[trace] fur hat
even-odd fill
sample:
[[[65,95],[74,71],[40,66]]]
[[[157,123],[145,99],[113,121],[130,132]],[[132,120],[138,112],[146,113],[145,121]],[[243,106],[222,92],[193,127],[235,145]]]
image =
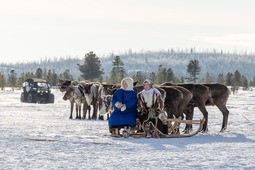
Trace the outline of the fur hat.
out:
[[[123,85],[122,85],[124,81],[128,84],[128,88],[125,90],[133,90],[133,79],[129,77],[124,78],[121,82],[121,87],[123,90]]]
[[[142,83],[145,84],[143,83],[147,83],[151,86],[149,87],[152,88],[153,82],[152,82],[148,79],[147,79]]]

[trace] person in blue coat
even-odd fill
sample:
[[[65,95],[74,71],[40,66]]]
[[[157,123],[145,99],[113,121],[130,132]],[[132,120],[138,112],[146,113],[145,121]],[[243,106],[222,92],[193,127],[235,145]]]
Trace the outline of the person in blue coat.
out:
[[[114,110],[111,115],[108,121],[108,124],[111,132],[112,127],[113,128],[121,128],[125,126],[134,127],[136,123],[137,114],[137,93],[133,88],[133,79],[129,77],[125,78],[121,81],[121,88],[116,91],[113,95],[112,100],[112,105],[114,106]]]

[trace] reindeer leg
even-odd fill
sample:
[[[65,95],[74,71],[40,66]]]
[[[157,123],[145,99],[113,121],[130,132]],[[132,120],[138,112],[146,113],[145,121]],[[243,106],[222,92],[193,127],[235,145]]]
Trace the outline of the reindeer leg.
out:
[[[203,125],[203,127],[201,131],[202,132],[207,132],[208,130],[208,125],[207,127],[208,123],[208,113],[205,107],[206,106],[202,106],[197,108],[199,108],[199,109],[203,114],[205,121]]]
[[[108,112],[107,115],[107,120],[109,120],[110,114],[110,112]]]
[[[87,107],[87,103],[84,102],[83,105],[83,115],[82,119],[86,119]]]
[[[70,101],[71,107],[69,119],[72,119],[72,115],[74,106],[74,102],[72,101]]]
[[[88,113],[89,111],[88,115],[89,115],[88,119],[91,120],[91,113],[90,115],[91,111],[91,107],[92,106],[88,105]]]
[[[79,108],[78,113],[78,118],[81,119],[81,104],[78,104],[78,110]]]
[[[222,112],[223,116],[222,128],[221,128],[220,132],[224,132],[227,128],[227,125],[229,112],[225,105],[221,106],[216,104],[220,111]]]
[[[78,119],[79,118],[78,113],[79,109],[77,103],[75,104],[76,108],[76,119]]]
[[[100,115],[99,113],[99,118],[97,119],[101,120],[104,120],[104,115]],[[97,105],[96,108],[98,108],[99,103],[97,101]],[[97,113],[96,112],[96,114],[97,114]],[[107,113],[107,115],[108,115],[108,114]]]
[[[94,102],[93,105],[93,112],[92,119],[95,120],[97,119],[97,103]]]
[[[194,111],[194,106],[192,105],[188,106],[187,106],[184,112],[185,112],[186,116],[186,120],[192,120],[193,119]],[[192,128],[192,124],[186,124],[185,128],[184,133],[188,133],[187,134],[191,131],[193,127]]]

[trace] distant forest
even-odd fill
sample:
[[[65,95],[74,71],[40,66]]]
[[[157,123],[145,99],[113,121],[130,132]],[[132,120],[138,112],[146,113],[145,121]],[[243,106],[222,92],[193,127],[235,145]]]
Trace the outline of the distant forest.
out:
[[[124,67],[129,77],[133,75],[139,71],[146,73],[157,72],[159,65],[161,65],[166,68],[171,68],[177,78],[187,78],[190,76],[187,72],[187,65],[189,61],[194,59],[198,60],[201,67],[200,73],[198,77],[201,82],[209,72],[212,80],[216,80],[219,74],[225,75],[229,72],[234,72],[237,70],[243,75],[250,81],[253,81],[255,74],[255,54],[237,53],[232,53],[214,50],[210,51],[196,52],[195,49],[182,50],[168,49],[170,50],[148,51],[132,52],[132,50],[126,51],[122,53],[106,55],[107,56],[99,56],[104,73],[103,78],[105,81],[109,77],[112,66],[112,62],[115,56],[119,55],[124,64]],[[80,72],[77,64],[84,64],[84,57],[78,58],[66,57],[64,58],[46,58],[39,61],[30,62],[26,63],[20,63],[10,64],[0,63],[0,70],[1,74],[5,75],[9,74],[11,70],[15,70],[18,76],[23,73],[28,72],[35,72],[39,68],[50,70],[54,70],[58,74],[62,74],[65,70],[69,70],[74,79],[79,79],[80,75]],[[96,52],[93,53],[97,54]]]

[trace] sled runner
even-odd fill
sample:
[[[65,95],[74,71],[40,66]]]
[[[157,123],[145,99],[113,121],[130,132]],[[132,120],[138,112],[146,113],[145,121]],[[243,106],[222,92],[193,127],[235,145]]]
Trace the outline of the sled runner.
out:
[[[199,133],[202,129],[203,125],[205,121],[204,117],[203,119],[197,120],[190,120],[172,119],[167,119],[168,125],[169,126],[168,133],[167,135],[161,134],[161,136],[159,137],[166,138],[175,138],[190,137],[195,135]],[[188,131],[184,130],[181,132],[177,130],[181,125],[182,124],[189,124],[195,126],[193,125],[198,125],[196,130],[191,131],[187,132]]]

